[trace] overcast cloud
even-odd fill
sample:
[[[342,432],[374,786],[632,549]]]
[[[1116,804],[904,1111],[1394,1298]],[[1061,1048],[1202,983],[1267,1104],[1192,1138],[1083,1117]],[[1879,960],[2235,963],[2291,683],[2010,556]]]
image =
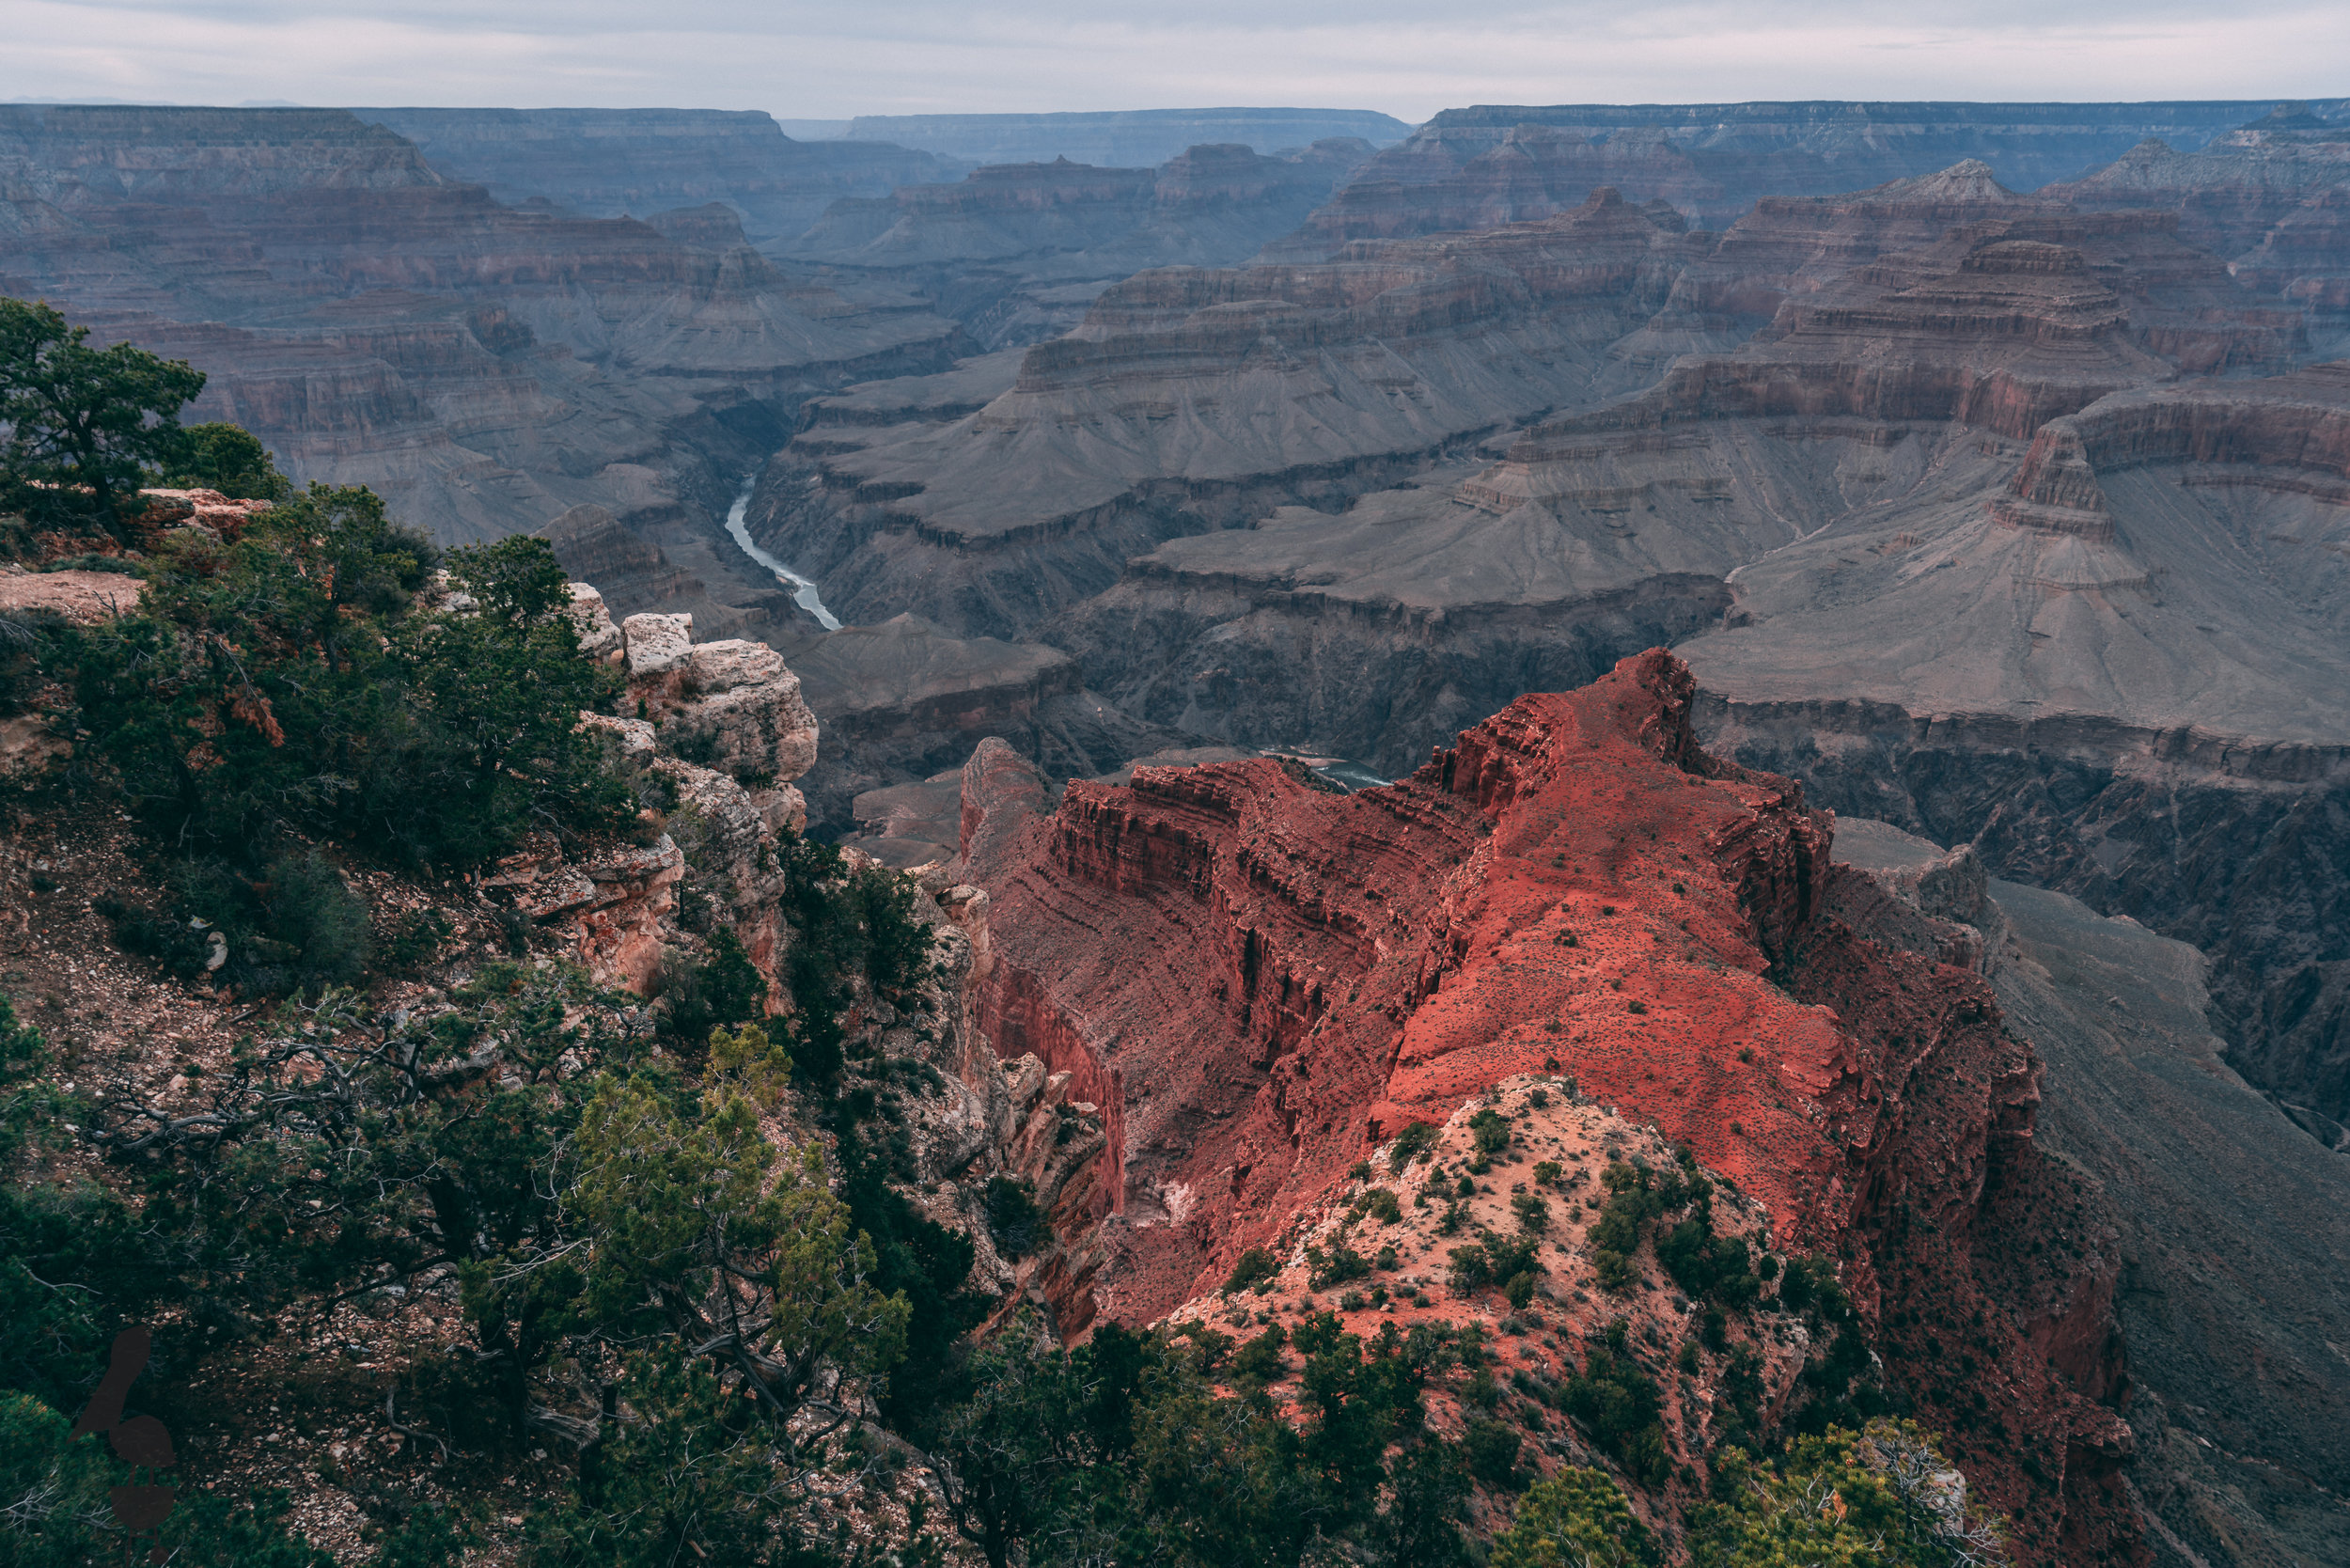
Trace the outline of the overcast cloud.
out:
[[[1109,0],[960,4],[949,0],[419,0],[411,4],[284,5],[261,0],[0,0],[0,98],[91,98],[184,102],[293,102],[315,104],[670,105],[763,109],[789,119],[861,114],[1296,104],[1379,109],[1415,122],[1444,107],[1476,102],[1668,102],[1796,98],[2088,100],[2312,97],[2350,94],[2350,4],[2284,0],[2214,5],[2208,0],[1952,0],[1934,6],[1828,1],[1629,6],[1587,0],[1466,5],[1408,0],[1200,0],[1147,6]]]

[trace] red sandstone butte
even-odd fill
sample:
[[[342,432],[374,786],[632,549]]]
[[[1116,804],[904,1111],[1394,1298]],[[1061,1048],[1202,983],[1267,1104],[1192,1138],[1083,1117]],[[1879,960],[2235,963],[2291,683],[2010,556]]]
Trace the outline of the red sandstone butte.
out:
[[[1698,748],[1688,726],[1693,680],[1680,660],[1653,650],[1577,693],[1525,696],[1399,784],[1346,796],[1278,760],[1136,771],[1126,788],[1074,782],[1049,814],[1043,782],[1001,742],[984,743],[964,772],[964,875],[989,893],[993,960],[973,1002],[1000,1056],[1033,1052],[1104,1115],[1103,1264],[1089,1299],[1057,1303],[1071,1331],[1101,1315],[1147,1322],[1221,1280],[1241,1249],[1268,1241],[1349,1166],[1412,1121],[1438,1121],[1505,1076],[1556,1067],[1594,1098],[1682,1141],[1767,1207],[1777,1247],[1831,1257],[1919,1418],[1942,1428],[1987,1502],[2013,1514],[2021,1561],[2138,1560],[2143,1550],[2117,1477],[2128,1430],[2100,1401],[2123,1392],[2109,1259],[2030,1247],[2080,1195],[2030,1144],[2040,1067],[1976,975],[1864,941],[1823,911],[1831,827],[1793,781],[1724,764]]]

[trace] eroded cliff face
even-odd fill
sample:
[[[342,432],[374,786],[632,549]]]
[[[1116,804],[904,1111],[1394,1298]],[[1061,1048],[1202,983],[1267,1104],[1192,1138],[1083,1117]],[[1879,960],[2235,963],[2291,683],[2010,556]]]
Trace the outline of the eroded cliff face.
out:
[[[2130,1482],[2165,1561],[2330,1561],[2342,1557],[2350,1521],[2315,1498],[2350,1476],[2350,1436],[2337,1417],[2350,1392],[2350,1368],[2331,1346],[2350,1341],[2350,1283],[2339,1266],[2350,1223],[2350,1162],[2324,1150],[2225,1063],[2204,982],[2210,965],[2201,954],[2127,917],[2099,917],[2069,896],[1992,878],[1972,845],[1947,851],[1875,821],[1839,818],[1830,901],[1840,917],[1886,945],[1960,959],[1991,981],[2012,1026],[2029,1034],[2045,1065],[2037,1141],[2094,1181],[2123,1263],[2114,1294],[2133,1386],[2125,1413],[2138,1444]]]
[[[1104,1107],[1102,1283],[1071,1311],[1145,1321],[1218,1283],[1244,1248],[1270,1241],[1356,1159],[1413,1121],[1437,1122],[1514,1074],[1565,1072],[1590,1098],[1653,1124],[1761,1205],[1777,1247],[1829,1254],[1874,1331],[1922,1358],[1908,1392],[1957,1437],[1964,1463],[2017,1524],[2034,1561],[2131,1541],[2111,1488],[2127,1434],[2094,1400],[2122,1387],[2109,1331],[2110,1257],[2032,1253],[2028,1237],[2079,1222],[2067,1182],[2030,1148],[2039,1068],[1978,977],[1859,940],[1823,909],[1831,830],[1791,781],[1722,764],[1699,748],[1688,724],[1695,685],[1680,663],[1655,651],[1577,694],[1523,698],[1396,786],[1341,796],[1276,761],[1137,771],[1126,789],[1073,784],[1048,816],[1042,785],[1003,748],[982,747],[966,773],[963,873],[988,893],[991,962],[974,1008],[999,1053],[1034,1052]],[[1938,1334],[1974,1344],[1978,1375],[1962,1388],[1924,1345]]]
[[[2303,105],[2286,105],[2195,148],[2151,138],[2106,166],[2049,189],[2083,210],[2151,209],[2176,214],[2184,236],[2227,259],[2238,279],[2307,314],[2311,334],[2327,356],[2350,352],[2350,256],[2342,244],[2344,210],[2350,210],[2350,130],[2335,108],[2323,118]]]

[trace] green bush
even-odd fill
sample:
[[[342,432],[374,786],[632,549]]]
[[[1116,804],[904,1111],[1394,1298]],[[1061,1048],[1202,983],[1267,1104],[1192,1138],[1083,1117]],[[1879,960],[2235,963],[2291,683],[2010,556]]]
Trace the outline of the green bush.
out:
[[[1513,1492],[1524,1482],[1516,1466],[1523,1445],[1519,1433],[1505,1421],[1480,1418],[1470,1419],[1465,1425],[1463,1441],[1465,1463],[1471,1476],[1492,1489]]]
[[[1318,1291],[1368,1276],[1371,1272],[1371,1263],[1343,1241],[1336,1241],[1327,1251],[1310,1244],[1306,1249],[1308,1271],[1309,1288]]]
[[[1244,1251],[1237,1261],[1223,1289],[1229,1294],[1246,1289],[1261,1281],[1273,1278],[1278,1273],[1278,1265],[1272,1253],[1263,1247],[1253,1247]]]
[[[1591,1348],[1583,1371],[1565,1380],[1560,1405],[1589,1431],[1601,1449],[1623,1464],[1628,1473],[1651,1486],[1661,1484],[1671,1467],[1658,1418],[1662,1398],[1656,1386],[1620,1348]]]
[[[1531,1487],[1520,1501],[1510,1527],[1494,1539],[1489,1568],[1652,1568],[1662,1560],[1653,1539],[1633,1513],[1618,1485],[1602,1471],[1570,1466]]]
[[[1036,1203],[1030,1183],[999,1175],[991,1176],[987,1186],[986,1204],[991,1234],[1001,1257],[1015,1261],[1030,1254],[1049,1236],[1042,1211]]]
[[[1742,1568],[1760,1563],[1869,1563],[1874,1568],[1949,1568],[2007,1562],[2005,1520],[1966,1504],[1962,1483],[1932,1436],[1911,1423],[1876,1419],[1857,1432],[1841,1428],[1797,1439],[1777,1459],[1760,1462],[1734,1451],[1716,1457],[1716,1483],[1723,1499],[1692,1509],[1688,1540],[1692,1568]]]
[[[1476,1150],[1481,1154],[1490,1156],[1505,1151],[1512,1138],[1512,1130],[1508,1120],[1491,1107],[1479,1109],[1471,1118],[1469,1123]]]
[[[175,488],[210,489],[232,498],[283,501],[290,495],[293,488],[275,468],[273,456],[252,433],[232,423],[210,422],[174,429],[159,443],[156,456],[164,485]]]
[[[1438,1130],[1433,1123],[1414,1122],[1398,1135],[1390,1148],[1389,1162],[1391,1170],[1400,1173],[1404,1167],[1417,1160],[1434,1147],[1438,1136]]]
[[[674,972],[665,972],[662,996],[665,1031],[697,1046],[708,1040],[712,1030],[754,1022],[766,1015],[767,982],[751,963],[747,953],[730,926],[715,925],[707,939],[708,954],[699,964],[677,964]]]
[[[475,865],[510,851],[527,830],[547,825],[584,831],[618,826],[630,802],[575,718],[608,694],[610,672],[579,655],[566,576],[542,540],[518,538],[451,553],[450,576],[477,609],[433,608],[416,601],[437,556],[423,536],[395,525],[370,492],[316,487],[258,517],[230,544],[174,536],[149,561],[142,613],[63,637],[53,662],[70,678],[89,749],[133,811],[171,852],[160,870],[169,902],[155,918],[182,925],[198,918],[228,938],[228,980],[262,992],[344,982],[368,961],[364,912],[323,858],[300,841],[336,840],[358,855],[411,868]],[[144,917],[118,913],[127,939],[184,974],[203,960]]]

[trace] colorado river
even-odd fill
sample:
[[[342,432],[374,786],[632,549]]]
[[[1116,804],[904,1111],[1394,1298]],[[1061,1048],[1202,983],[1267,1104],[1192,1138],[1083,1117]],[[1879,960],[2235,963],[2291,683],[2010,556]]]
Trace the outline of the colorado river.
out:
[[[793,590],[793,601],[814,616],[826,631],[839,630],[842,622],[822,604],[817,585],[760,548],[748,534],[745,521],[748,503],[752,495],[757,478],[755,471],[732,504],[725,523],[728,533],[747,556],[776,575]]]

